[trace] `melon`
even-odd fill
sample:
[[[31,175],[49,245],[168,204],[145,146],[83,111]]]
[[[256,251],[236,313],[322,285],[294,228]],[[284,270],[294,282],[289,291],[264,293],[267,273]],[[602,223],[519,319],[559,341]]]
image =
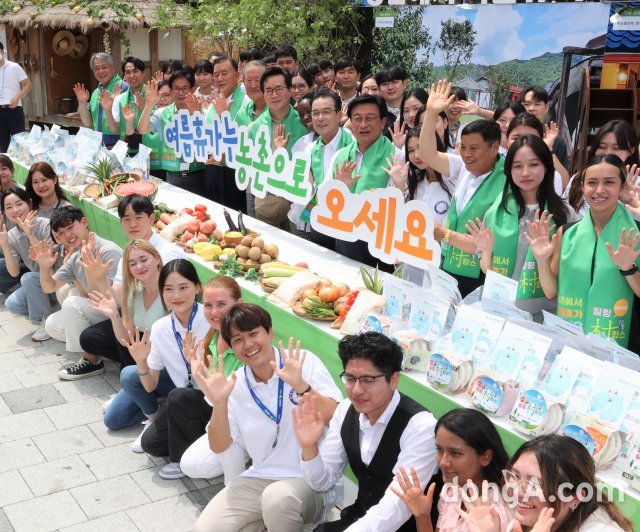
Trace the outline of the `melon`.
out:
[[[152,201],[154,200],[157,193],[158,187],[153,181],[137,181],[135,182],[119,183],[114,190],[114,194],[121,200],[126,196],[137,194],[147,197]]]

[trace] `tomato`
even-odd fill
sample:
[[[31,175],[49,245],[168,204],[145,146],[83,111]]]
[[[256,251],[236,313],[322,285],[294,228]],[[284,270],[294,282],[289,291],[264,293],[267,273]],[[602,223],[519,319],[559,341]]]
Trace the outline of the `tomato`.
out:
[[[350,308],[353,304],[354,303],[356,298],[357,298],[358,292],[357,290],[353,291],[352,291],[347,301],[347,307]]]
[[[188,214],[191,215],[195,214],[194,213],[193,209],[188,208],[184,208],[183,211]]]
[[[206,206],[201,204],[196,204],[194,208],[194,211],[198,211],[205,212],[207,211],[207,207]]]
[[[197,219],[203,221],[206,215],[206,214],[204,211],[196,210],[194,213],[194,215]]]
[[[193,235],[197,234],[200,230],[200,226],[199,222],[193,222],[187,228],[189,232],[193,233]]]

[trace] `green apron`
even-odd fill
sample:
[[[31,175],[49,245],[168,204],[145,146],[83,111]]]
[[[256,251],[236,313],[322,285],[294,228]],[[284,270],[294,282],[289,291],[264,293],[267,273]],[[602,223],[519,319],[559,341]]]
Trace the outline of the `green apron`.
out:
[[[620,274],[618,268],[610,258],[605,244],[610,242],[615,250],[619,246],[621,229],[637,229],[636,223],[631,215],[622,205],[618,205],[612,217],[597,238],[590,214],[586,215],[581,221],[568,228],[563,235],[558,275],[558,315],[566,320],[581,325],[585,333],[591,333],[609,337],[625,348],[628,345],[634,294],[625,277]]]
[[[483,219],[488,209],[501,194],[507,178],[504,173],[504,160],[499,157],[492,171],[483,181],[459,214],[457,210],[457,199],[454,194],[445,223],[445,228],[463,234],[467,234],[466,225],[469,220]],[[478,255],[467,253],[444,242],[440,242],[443,259],[442,267],[445,271],[457,275],[478,279],[481,272]]]

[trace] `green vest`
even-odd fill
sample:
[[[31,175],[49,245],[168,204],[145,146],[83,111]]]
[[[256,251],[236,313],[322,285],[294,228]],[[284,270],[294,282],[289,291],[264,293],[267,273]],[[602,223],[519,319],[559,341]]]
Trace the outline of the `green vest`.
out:
[[[357,172],[361,177],[350,187],[350,191],[357,194],[369,190],[386,187],[389,180],[388,174],[383,171],[381,167],[388,167],[387,159],[392,158],[395,151],[393,143],[382,134],[363,154],[362,161],[360,168]],[[334,172],[336,173],[342,166],[345,161],[356,162],[356,156],[358,148],[358,144],[355,139],[336,154]]]
[[[518,207],[515,199],[510,190],[507,199],[507,211],[502,207],[502,196],[498,197],[486,213],[485,220],[486,225],[494,234],[494,245],[492,259],[492,270],[513,279],[517,256],[518,245],[520,234],[520,221],[518,217]],[[517,295],[517,299],[528,299],[546,297],[540,283],[537,262],[529,246],[520,276]]]
[[[504,173],[504,160],[499,157],[492,171],[483,181],[459,214],[457,210],[457,199],[454,194],[445,223],[446,228],[462,234],[467,234],[466,225],[469,220],[483,219],[488,209],[501,194],[507,178]],[[467,253],[441,241],[441,248],[443,259],[442,268],[449,273],[479,279],[481,270],[477,255]]]
[[[581,221],[570,227],[563,234],[558,276],[558,316],[568,321],[579,324],[585,332],[609,337],[625,348],[628,345],[634,294],[625,277],[621,275],[618,268],[611,259],[606,248],[606,243],[610,243],[615,250],[619,245],[621,229],[637,229],[636,223],[631,215],[622,205],[618,205],[613,215],[597,238],[591,217],[588,212]]]
[[[312,143],[310,159],[311,170],[316,191],[324,180],[324,154],[322,138],[320,137]],[[347,146],[352,142],[355,142],[353,137],[340,127],[338,131],[339,138],[336,152]],[[316,193],[300,215],[300,219],[305,223],[309,223],[311,210],[317,205],[317,193]]]
[[[286,134],[290,136],[286,149],[290,157],[292,148],[299,138],[310,133],[300,121],[299,113],[290,105],[289,112],[282,122],[285,127]],[[270,112],[263,112],[255,121],[250,124],[249,129],[249,138],[254,141],[260,125],[266,125],[271,143],[273,142],[272,133],[272,127],[273,121]]]
[[[100,93],[100,88],[96,88],[93,92],[90,99],[89,108],[92,120],[92,128],[97,131],[101,131],[105,135],[114,135],[109,128],[108,120],[103,111],[102,123],[101,124],[101,129],[98,129],[98,123],[99,113],[101,108],[99,99]],[[114,94],[116,85],[121,84],[122,80],[116,73],[114,76],[105,88],[110,93]]]
[[[180,163],[181,159],[176,156],[173,149],[168,146],[164,137],[164,133],[166,126],[172,122],[177,110],[175,103],[174,103],[163,109],[161,123],[162,132],[159,135],[162,140],[162,144],[160,152],[161,156],[160,161],[159,168],[171,172],[180,172]],[[194,161],[189,166],[189,172],[195,172],[203,170],[205,166],[204,163]]]

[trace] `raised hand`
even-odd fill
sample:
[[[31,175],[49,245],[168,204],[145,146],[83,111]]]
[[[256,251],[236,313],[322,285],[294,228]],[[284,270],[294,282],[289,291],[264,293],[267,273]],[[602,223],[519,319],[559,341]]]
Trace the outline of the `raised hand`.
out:
[[[275,148],[284,148],[286,149],[290,139],[290,133],[287,135],[286,130],[284,124],[279,124],[277,128],[273,143]]]
[[[106,111],[110,112],[113,106],[114,101],[115,97],[112,93],[106,90],[100,92],[99,100],[101,107]]]
[[[8,245],[8,231],[6,225],[3,220],[0,230],[0,246],[5,247],[9,246]]]
[[[393,159],[387,157],[386,161],[388,166],[389,167],[381,166],[381,168],[391,179],[395,187],[404,190],[406,185],[409,166],[409,161],[404,165],[401,164],[401,159],[398,154],[394,154]]]
[[[323,435],[325,427],[323,416],[317,406],[317,399],[315,395],[311,394],[307,394],[299,399],[299,403],[298,407],[292,409],[292,416],[296,435],[301,447],[311,447],[317,444]]]
[[[433,497],[436,485],[433,482],[429,487],[425,495],[420,486],[418,477],[414,468],[410,466],[411,480],[404,467],[401,466],[395,475],[397,481],[402,491],[401,492],[391,484],[390,488],[392,492],[402,499],[411,513],[417,518],[428,517],[431,511],[433,501]]]
[[[527,226],[528,230],[523,233],[528,242],[532,252],[537,261],[548,259],[552,255],[555,248],[557,233],[550,236],[551,232],[556,227],[552,223],[552,216],[545,211],[540,216],[540,211],[537,209],[533,223],[527,219]]]
[[[134,104],[137,109],[142,112],[144,110],[145,104],[145,100],[143,94],[140,92],[138,92],[134,94]]]
[[[145,329],[144,333],[140,337],[140,332],[138,327],[136,327],[135,334],[128,330],[128,340],[124,338],[120,339],[121,344],[128,349],[131,356],[137,364],[146,361],[149,355],[151,348],[151,343],[148,339],[148,334],[149,330]]]
[[[452,84],[447,82],[446,80],[439,80],[437,84],[432,84],[426,106],[426,111],[432,115],[436,115],[448,109],[450,105],[452,105],[456,96],[451,94]]]
[[[100,312],[110,319],[113,319],[119,316],[118,308],[118,304],[109,292],[105,295],[98,291],[94,290],[88,294],[89,304],[90,308],[95,311]]]
[[[129,124],[133,125],[134,121],[135,121],[136,113],[134,109],[128,104],[122,108],[121,114],[127,124]]]
[[[406,122],[403,121],[401,125],[400,125],[399,121],[395,121],[393,126],[393,130],[390,126],[388,129],[392,137],[392,141],[397,148],[403,148],[405,144],[406,134]]]
[[[110,258],[105,264],[101,259],[99,246],[93,247],[93,239],[91,235],[88,241],[84,241],[80,250],[81,258],[80,264],[83,266],[87,280],[94,280],[97,282],[107,278],[108,272],[114,261]]]
[[[196,337],[191,331],[187,331],[183,339],[183,353],[185,358],[190,365],[193,361],[197,356],[197,352],[198,346],[196,346]]]
[[[456,102],[456,104],[463,114],[470,115],[478,115],[481,110],[477,103],[471,100],[460,100]]]
[[[640,240],[640,232],[636,233],[636,229],[630,229],[627,234],[627,228],[622,228],[620,235],[619,247],[614,251],[612,244],[608,242],[605,245],[611,259],[614,264],[621,270],[628,270],[632,268],[636,260],[640,254],[640,250],[636,249]]]
[[[352,177],[352,174],[356,167],[356,162],[344,161],[341,168],[336,168],[336,173],[335,178],[345,184],[349,188],[360,178],[360,174]]]
[[[202,104],[199,99],[195,96],[193,92],[188,92],[185,98],[185,102],[188,112],[192,115],[198,112],[202,112]]]
[[[487,227],[485,223],[478,218],[477,217],[474,223],[471,219],[465,226],[470,236],[477,247],[483,253],[492,253],[493,251],[495,241],[492,231]]]
[[[551,532],[556,519],[552,517],[554,510],[553,508],[544,508],[541,512],[536,523],[532,529],[530,529],[530,532]],[[523,532],[521,524],[516,520],[512,529],[512,532]]]
[[[158,104],[160,100],[160,96],[158,92],[158,83],[155,79],[151,79],[145,86],[145,94],[144,94],[146,105],[152,108]]]
[[[24,220],[17,218],[16,221],[16,225],[26,234],[28,238],[33,236],[33,229],[35,225],[35,220],[38,216],[38,211],[32,210],[25,216]]]
[[[553,150],[553,146],[558,136],[559,132],[556,122],[551,121],[548,125],[545,125],[545,132],[544,141],[550,150]]]
[[[466,511],[456,506],[456,510],[467,525],[469,532],[501,532],[501,521],[498,513],[492,504],[488,482],[484,480],[482,486],[482,490],[480,496],[472,499],[465,495],[463,488],[459,487],[459,496],[464,502]],[[472,483],[469,479],[467,482]]]
[[[58,252],[55,251],[53,243],[49,243],[45,241],[40,241],[36,244],[31,246],[29,253],[30,258],[38,263],[41,269],[49,269],[54,266],[58,257]]]
[[[90,98],[90,94],[89,92],[82,83],[76,83],[73,88],[76,98],[79,104],[85,104],[89,102]]]
[[[220,90],[214,97],[213,104],[217,114],[221,116],[224,111],[230,111],[231,104],[233,100],[228,101],[227,103],[226,99]]]
[[[164,80],[164,73],[160,70],[159,70],[155,72],[152,78],[152,80],[158,83]]]
[[[626,183],[633,186],[638,184],[638,179],[640,176],[640,165],[635,164],[631,165],[626,165],[627,173],[627,179]]]
[[[192,364],[192,375],[199,388],[213,405],[226,403],[235,385],[237,377],[234,371],[229,379],[226,378],[224,372],[224,359],[223,354],[220,354],[218,360],[218,368],[216,369],[211,356],[208,357],[209,363],[209,368],[206,367],[203,357],[196,357]]]
[[[270,361],[271,366],[281,379],[290,386],[296,390],[302,387],[303,382],[302,375],[302,370],[306,354],[306,350],[301,350],[301,341],[297,341],[294,349],[294,338],[290,336],[287,350],[285,351],[282,341],[278,342],[280,353],[283,360],[283,367],[279,368],[275,361]]]

